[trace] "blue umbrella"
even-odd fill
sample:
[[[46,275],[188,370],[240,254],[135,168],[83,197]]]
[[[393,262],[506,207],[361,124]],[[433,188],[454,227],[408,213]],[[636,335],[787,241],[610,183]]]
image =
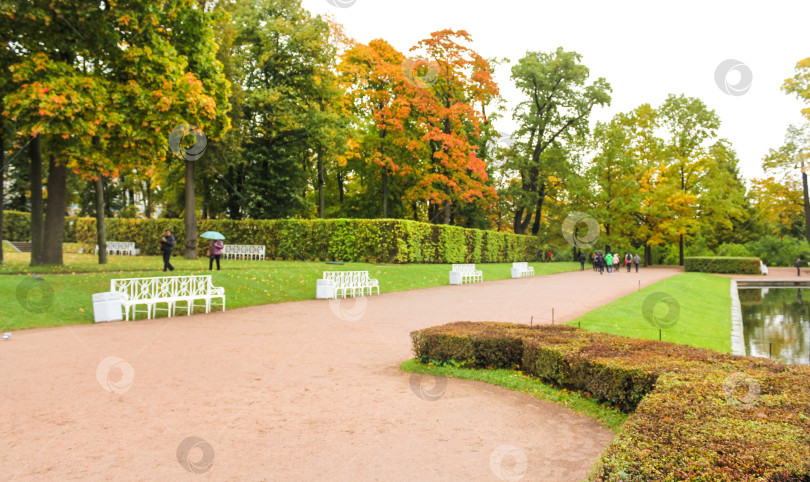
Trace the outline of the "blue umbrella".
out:
[[[221,233],[212,231],[209,231],[204,233],[199,237],[203,238],[215,240],[224,240],[225,238]]]

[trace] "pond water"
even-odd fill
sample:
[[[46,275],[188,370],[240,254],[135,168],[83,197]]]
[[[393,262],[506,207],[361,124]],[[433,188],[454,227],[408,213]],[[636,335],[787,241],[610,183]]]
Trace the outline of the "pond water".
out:
[[[746,355],[768,357],[787,363],[796,364],[810,364],[810,289],[790,288],[740,288],[738,291],[741,304],[745,347]]]

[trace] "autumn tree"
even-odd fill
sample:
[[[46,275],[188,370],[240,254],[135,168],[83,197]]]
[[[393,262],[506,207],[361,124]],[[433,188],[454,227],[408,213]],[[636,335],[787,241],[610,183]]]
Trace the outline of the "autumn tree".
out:
[[[430,37],[419,42],[411,51],[423,54],[423,58],[434,65],[435,72],[430,72],[425,87],[433,95],[423,104],[415,107],[426,116],[427,130],[423,138],[430,148],[430,163],[419,171],[419,180],[410,193],[411,198],[428,200],[434,211],[429,211],[430,220],[442,214],[444,224],[451,223],[453,203],[474,203],[478,200],[488,200],[490,205],[497,196],[494,187],[487,182],[488,176],[485,162],[478,153],[483,126],[487,120],[483,110],[499,93],[498,87],[492,77],[492,69],[489,62],[469,46],[472,40],[470,34],[463,30],[455,31],[448,29],[431,33]],[[412,77],[419,77],[417,64],[407,68],[406,73]]]

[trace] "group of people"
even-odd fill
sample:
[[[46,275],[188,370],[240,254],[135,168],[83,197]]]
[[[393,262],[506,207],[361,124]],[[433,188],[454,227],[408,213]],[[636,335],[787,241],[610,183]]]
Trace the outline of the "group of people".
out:
[[[175,238],[170,230],[166,230],[165,234],[161,239],[161,249],[164,264],[163,271],[174,271],[174,267],[170,262],[175,243]],[[213,270],[213,264],[216,260],[217,270],[220,270],[220,261],[224,248],[224,243],[220,240],[211,241],[207,254],[209,258],[209,271]]]
[[[635,271],[638,272],[641,259],[639,255],[628,252],[622,257],[617,253],[612,254],[610,253],[605,254],[600,251],[590,253],[587,259],[584,252],[580,252],[579,258],[581,265],[581,270],[584,271],[586,259],[591,263],[594,271],[598,271],[602,275],[606,269],[607,273],[619,272],[622,263],[626,268],[627,272],[631,272],[631,267],[635,265]]]

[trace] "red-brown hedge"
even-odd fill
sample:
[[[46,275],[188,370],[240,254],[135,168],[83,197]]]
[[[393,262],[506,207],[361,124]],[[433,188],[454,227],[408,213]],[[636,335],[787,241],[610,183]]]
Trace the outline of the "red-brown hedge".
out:
[[[557,386],[580,391],[631,413],[620,433],[601,457],[595,477],[599,480],[724,480],[809,481],[810,474],[810,369],[757,358],[739,357],[672,343],[627,338],[563,326],[530,327],[516,324],[459,322],[411,333],[414,351],[421,361],[454,362],[467,367],[520,368],[524,372]],[[752,400],[747,397],[755,386],[760,394]]]

